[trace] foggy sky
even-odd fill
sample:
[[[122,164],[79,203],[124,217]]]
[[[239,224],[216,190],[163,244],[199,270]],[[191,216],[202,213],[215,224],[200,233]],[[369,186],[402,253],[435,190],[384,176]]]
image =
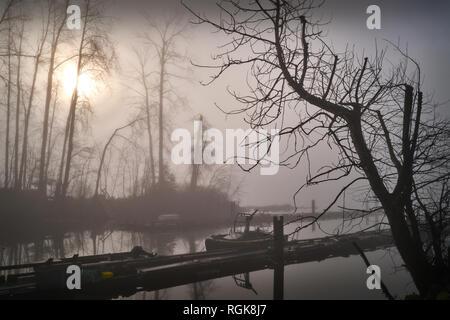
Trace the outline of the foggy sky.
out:
[[[373,53],[375,39],[381,43],[385,38],[396,43],[399,39],[402,46],[408,45],[409,54],[420,63],[424,77],[424,91],[434,94],[435,101],[442,102],[450,99],[449,85],[450,67],[448,60],[450,56],[449,34],[450,30],[450,1],[403,0],[399,1],[371,1],[341,0],[326,2],[321,11],[324,17],[333,19],[327,27],[328,37],[335,47],[341,48],[348,44],[355,45],[356,52],[368,54]],[[93,125],[95,140],[101,143],[117,127],[123,124],[131,110],[125,106],[127,102],[127,88],[123,85],[126,80],[125,75],[132,70],[133,60],[129,51],[130,45],[140,45],[135,35],[140,27],[135,18],[143,9],[149,12],[156,18],[164,16],[187,20],[189,16],[178,0],[152,1],[110,1],[110,9],[114,22],[112,37],[117,46],[120,71],[115,71],[109,80],[109,88],[104,88],[93,100],[95,112]],[[192,130],[193,115],[203,113],[212,126],[222,130],[226,128],[246,128],[241,116],[227,117],[214,106],[216,102],[231,108],[237,104],[226,92],[227,85],[237,86],[241,94],[246,88],[238,81],[244,77],[238,72],[229,72],[212,86],[204,87],[198,82],[208,80],[209,70],[200,70],[192,66],[185,73],[192,78],[190,82],[177,82],[180,93],[187,98],[190,110],[177,113],[177,117],[171,116],[172,127],[185,127]],[[293,194],[298,187],[305,182],[306,174],[305,166],[301,163],[294,171],[282,167],[276,176],[259,176],[259,169],[248,175],[236,170],[236,182],[241,174],[245,176],[240,199],[243,205],[258,205],[291,203]],[[220,34],[212,34],[208,27],[190,25],[185,38],[178,47],[196,62],[206,64],[211,63],[210,56],[216,52],[216,47],[227,40]],[[305,190],[297,197],[297,203],[302,206],[309,206],[310,201],[314,198],[319,208],[323,208],[336,191],[336,185],[330,184]],[[366,7],[375,3],[381,7],[381,30],[367,30],[366,25]],[[199,10],[212,15],[217,13],[212,1],[186,1]],[[317,165],[333,156],[330,151],[321,150],[313,156]],[[442,109],[445,114],[450,115],[448,102]],[[352,195],[347,195],[348,206]]]

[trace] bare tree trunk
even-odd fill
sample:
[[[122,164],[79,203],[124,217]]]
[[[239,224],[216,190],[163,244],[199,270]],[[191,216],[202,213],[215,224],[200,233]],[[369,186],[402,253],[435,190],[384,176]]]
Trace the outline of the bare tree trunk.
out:
[[[38,47],[36,54],[32,82],[30,90],[28,105],[27,110],[26,108],[24,127],[22,147],[22,155],[20,168],[19,179],[21,184],[25,184],[26,170],[27,159],[28,147],[28,132],[30,116],[33,104],[33,100],[36,81],[39,68],[40,60],[42,52],[47,36],[48,29],[49,25],[50,15],[50,9],[48,13],[49,14],[47,23],[46,28],[42,37],[41,42]]]
[[[21,77],[20,79],[21,66],[22,46],[23,40],[24,26],[25,22],[23,20],[19,34],[19,46],[17,54],[18,63],[17,67],[16,82],[17,91],[16,102],[16,108],[15,129],[15,133],[14,156],[14,189],[20,189],[19,170],[19,147],[20,125],[20,114],[21,92]]]
[[[166,83],[170,78],[170,73],[166,71],[169,66],[177,61],[182,59],[174,47],[175,39],[182,34],[185,29],[185,26],[177,26],[177,22],[169,22],[164,25],[157,26],[152,23],[151,18],[148,17],[151,27],[155,29],[156,35],[159,39],[155,40],[155,37],[149,34],[145,36],[147,40],[154,48],[159,58],[159,84],[158,93],[159,97],[158,124],[159,141],[158,152],[158,185],[164,185],[166,181],[167,167],[164,162],[164,98],[167,97],[168,92],[165,91]]]
[[[412,277],[417,288],[421,294],[428,292],[429,286],[432,281],[432,275],[431,270],[422,249],[417,246],[411,238],[407,224],[403,217],[403,212],[401,207],[397,205],[393,205],[394,200],[387,204],[386,201],[381,200],[384,209],[390,225],[393,238],[400,254]]]
[[[43,128],[41,149],[40,153],[39,174],[39,182],[38,189],[41,193],[46,194],[47,184],[45,173],[46,154],[48,134],[48,125],[50,104],[52,92],[55,58],[60,36],[63,28],[65,26],[66,16],[67,14],[65,9],[64,11],[64,17],[61,22],[57,30],[53,34],[49,64],[49,67],[47,75],[47,84],[46,97],[44,109],[44,113]],[[68,2],[66,0],[66,8]]]
[[[48,139],[47,153],[46,157],[45,170],[45,175],[48,180],[48,172],[51,159],[52,152],[53,146],[53,139],[52,141],[53,135],[53,131],[55,115],[57,101],[58,95],[58,88],[56,88],[56,92],[53,105],[52,112],[52,116],[50,122],[50,129]]]
[[[412,237],[407,223],[404,217],[404,203],[401,198],[402,194],[398,195],[387,191],[379,174],[369,149],[366,144],[362,130],[360,115],[358,115],[348,123],[350,132],[355,149],[361,162],[361,165],[369,181],[372,190],[380,201],[388,219],[393,237],[400,254],[413,278],[418,290],[422,293],[427,292],[430,281],[430,269],[425,256],[421,247]]]
[[[63,142],[63,147],[60,162],[58,173],[56,188],[55,193],[55,197],[61,197],[62,193],[62,183],[64,168],[65,158],[67,143],[69,129],[70,119],[70,112],[67,118]]]
[[[7,101],[6,124],[6,130],[5,153],[5,174],[4,187],[8,189],[9,183],[9,140],[10,130],[11,96],[11,25],[9,21],[8,34],[8,72],[7,95]]]
[[[120,130],[124,129],[133,125],[137,122],[143,120],[141,119],[136,119],[131,122],[125,125],[114,130],[113,134],[110,137],[104,147],[103,150],[100,161],[99,167],[97,171],[96,185],[95,188],[94,197],[98,196],[98,190],[100,182],[101,177],[101,173],[106,153],[108,147],[112,141],[113,139]]]
[[[5,160],[4,187],[5,189],[9,187],[9,147],[10,143],[9,139],[10,131],[11,104],[11,53],[12,55],[11,48],[11,28],[10,13],[10,9],[14,1],[15,0],[10,0],[5,9],[0,19],[0,24],[8,17],[8,43],[7,47],[8,57],[8,73],[7,84],[6,119],[6,125],[5,148]]]
[[[74,89],[69,110],[69,116],[70,120],[69,127],[69,131],[66,162],[61,192],[61,196],[65,197],[68,188],[71,165],[72,156],[73,148],[73,143],[75,127],[76,117],[76,108],[78,101],[78,86],[79,78],[81,71],[81,67],[83,56],[83,50],[85,43],[85,39],[86,31],[90,5],[90,1],[87,1],[86,6],[86,10],[85,15],[83,21],[84,21],[78,54],[75,86]]]
[[[159,185],[163,185],[165,181],[164,171],[163,148],[164,139],[163,138],[163,129],[164,125],[163,122],[164,118],[163,117],[163,111],[164,89],[164,84],[165,78],[164,80],[165,66],[165,53],[166,49],[165,46],[165,42],[163,42],[162,49],[161,48],[160,67],[159,92],[159,151]]]
[[[77,87],[78,83],[78,76],[79,72],[77,72],[77,79],[75,88],[72,96],[70,108],[69,113],[68,130],[67,145],[67,156],[66,154],[64,173],[61,191],[61,196],[65,197],[69,183],[70,169],[72,157],[73,147],[73,142],[75,126],[76,106],[78,99],[78,91]]]
[[[147,63],[146,52],[143,53],[135,50],[136,57],[139,63],[138,75],[137,79],[142,85],[144,91],[143,112],[145,113],[147,134],[148,138],[148,145],[149,157],[146,163],[147,168],[144,175],[145,183],[143,183],[144,188],[143,188],[142,192],[145,193],[144,189],[148,189],[156,184],[156,177],[153,144],[152,124],[151,109],[153,108],[153,104],[150,103],[150,89],[147,80],[149,74],[146,69],[147,67]]]
[[[153,147],[153,141],[151,129],[150,108],[149,102],[148,99],[148,92],[147,87],[145,88],[146,92],[146,111],[147,129],[149,148],[149,159],[152,178],[151,176],[151,185],[154,186],[156,182],[156,177],[154,160]]]
[[[54,62],[56,50],[56,43],[52,44],[52,49],[50,59],[50,63],[47,78],[47,85],[46,100],[44,108],[44,114],[43,129],[42,138],[41,151],[39,171],[39,179],[38,190],[44,194],[46,194],[46,190],[47,182],[45,178],[44,168],[45,168],[45,155],[47,145],[48,131],[48,125],[49,111],[51,96],[53,81]]]

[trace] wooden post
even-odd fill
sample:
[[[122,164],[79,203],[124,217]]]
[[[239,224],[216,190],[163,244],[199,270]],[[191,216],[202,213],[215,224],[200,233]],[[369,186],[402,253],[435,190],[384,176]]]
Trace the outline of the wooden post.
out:
[[[284,292],[284,244],[283,221],[283,216],[273,218],[274,242],[274,272],[273,295],[273,300],[283,300]]]
[[[316,208],[315,201],[313,198],[311,205],[311,215],[314,217],[316,217]],[[316,229],[316,222],[314,222],[311,227],[311,231],[315,231]]]
[[[274,249],[275,261],[283,264],[284,260],[283,256],[284,254],[284,239],[283,224],[284,224],[283,220],[283,216],[279,216],[281,217],[274,217],[273,219],[274,241]]]

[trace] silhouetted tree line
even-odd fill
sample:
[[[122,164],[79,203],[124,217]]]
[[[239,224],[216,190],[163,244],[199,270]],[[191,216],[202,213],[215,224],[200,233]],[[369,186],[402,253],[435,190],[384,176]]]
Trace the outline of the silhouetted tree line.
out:
[[[104,142],[98,143],[92,140],[91,116],[95,108],[87,94],[80,89],[80,79],[87,75],[98,83],[106,83],[111,72],[119,69],[114,45],[110,36],[112,22],[108,15],[104,1],[80,0],[81,20],[80,30],[70,30],[67,26],[69,0],[45,1],[11,0],[0,4],[0,86],[2,109],[0,136],[2,140],[1,162],[0,221],[5,230],[19,230],[23,233],[60,227],[65,230],[73,227],[103,223],[110,218],[117,220],[151,220],[166,212],[178,212],[188,220],[205,219],[210,220],[223,214],[227,217],[231,203],[226,194],[231,176],[218,170],[208,172],[199,166],[194,167],[185,186],[178,185],[166,157],[170,145],[164,139],[170,127],[168,113],[177,106],[184,106],[185,102],[178,94],[173,82],[187,60],[177,45],[187,27],[174,18],[158,22],[145,15],[143,31],[136,35],[136,47],[130,49],[135,58],[130,64],[135,69],[126,75],[129,99],[129,118],[120,126],[114,129]],[[63,90],[67,86],[64,71],[67,66],[74,66],[74,85],[65,99]]]

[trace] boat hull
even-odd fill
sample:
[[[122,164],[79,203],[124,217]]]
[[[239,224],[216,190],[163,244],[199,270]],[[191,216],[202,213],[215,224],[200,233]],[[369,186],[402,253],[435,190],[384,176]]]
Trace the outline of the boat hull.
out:
[[[226,236],[228,235],[216,235],[210,237],[205,240],[205,244],[206,250],[232,249],[251,248],[266,248],[272,245],[273,241],[272,235],[262,235],[258,237],[252,238],[247,238],[227,239]]]

